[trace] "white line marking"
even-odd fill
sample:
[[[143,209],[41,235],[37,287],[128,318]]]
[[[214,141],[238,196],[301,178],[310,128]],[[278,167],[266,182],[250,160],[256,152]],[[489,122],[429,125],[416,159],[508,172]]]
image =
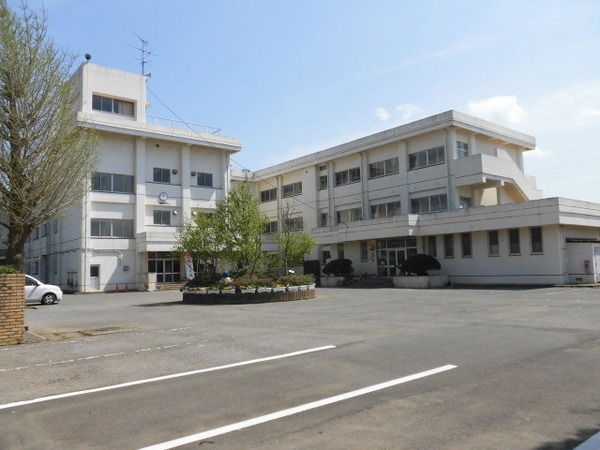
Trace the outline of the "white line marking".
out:
[[[139,450],[167,450],[176,447],[192,443],[234,431],[239,430],[306,411],[367,394],[401,384],[416,380],[456,368],[458,366],[452,365],[446,365],[437,368],[404,377],[363,388],[291,408],[214,429],[143,448]]]
[[[0,410],[12,408],[42,402],[109,390],[166,380],[197,374],[205,373],[269,361],[332,349],[337,347],[333,345],[320,347],[278,355],[225,365],[168,375],[147,379],[139,380],[85,390],[36,398],[34,399],[9,403],[0,405]]]

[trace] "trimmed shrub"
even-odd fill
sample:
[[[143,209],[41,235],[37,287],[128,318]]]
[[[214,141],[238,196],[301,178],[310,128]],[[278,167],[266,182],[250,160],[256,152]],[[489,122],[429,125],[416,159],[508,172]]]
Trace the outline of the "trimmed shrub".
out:
[[[441,266],[439,262],[433,257],[429,255],[425,254],[415,254],[407,259],[401,266],[400,271],[406,274],[415,274],[418,276],[427,276],[429,270],[440,270]]]
[[[327,275],[340,276],[346,277],[350,275],[354,271],[351,260],[347,259],[337,259],[333,260],[326,264],[322,270],[323,273]]]
[[[16,274],[21,273],[21,272],[11,265],[0,265],[0,274]]]

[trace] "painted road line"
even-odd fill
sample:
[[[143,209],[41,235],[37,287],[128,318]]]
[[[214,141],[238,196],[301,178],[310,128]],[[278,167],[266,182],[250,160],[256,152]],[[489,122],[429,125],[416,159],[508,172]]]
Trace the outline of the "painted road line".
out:
[[[328,405],[338,402],[357,397],[398,385],[444,372],[450,370],[454,369],[458,366],[452,365],[447,365],[389,381],[323,399],[258,417],[203,432],[143,448],[139,450],[166,450],[217,436],[257,425]]]
[[[0,410],[14,408],[21,406],[42,402],[59,399],[82,395],[116,389],[182,377],[238,367],[270,361],[322,351],[337,348],[333,345],[320,347],[283,354],[262,358],[219,366],[174,374],[152,378],[128,382],[80,391],[54,395],[0,405]]]

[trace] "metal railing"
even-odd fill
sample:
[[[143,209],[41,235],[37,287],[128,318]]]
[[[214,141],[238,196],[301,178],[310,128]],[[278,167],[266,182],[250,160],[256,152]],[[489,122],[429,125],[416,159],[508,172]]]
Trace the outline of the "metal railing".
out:
[[[188,123],[160,117],[148,115],[147,114],[146,119],[146,123],[162,126],[178,129],[185,130],[191,130],[200,133],[208,134],[219,135],[221,131],[221,128],[205,125]]]

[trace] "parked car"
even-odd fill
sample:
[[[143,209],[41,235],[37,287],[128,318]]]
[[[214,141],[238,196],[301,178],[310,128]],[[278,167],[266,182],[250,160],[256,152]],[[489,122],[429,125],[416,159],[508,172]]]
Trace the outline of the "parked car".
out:
[[[47,305],[58,303],[62,298],[63,294],[62,290],[57,286],[43,283],[40,281],[28,275],[25,275],[25,298],[27,302],[32,301],[38,301],[42,304]]]

